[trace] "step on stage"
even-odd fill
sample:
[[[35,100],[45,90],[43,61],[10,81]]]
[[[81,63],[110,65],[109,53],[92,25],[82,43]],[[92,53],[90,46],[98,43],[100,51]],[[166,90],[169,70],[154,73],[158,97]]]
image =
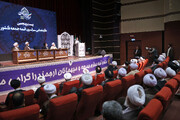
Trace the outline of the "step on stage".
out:
[[[87,56],[82,58],[74,57],[69,57],[66,59],[55,60],[47,61],[35,62],[19,64],[14,64],[10,61],[4,62],[0,62],[1,65],[0,70],[0,95],[7,94],[8,92],[13,90],[10,85],[10,81],[13,79],[18,79],[21,81],[21,85],[22,89],[30,89],[30,88],[39,86],[37,80],[38,76],[40,76],[44,75],[46,78],[46,82],[51,83],[59,82],[64,79],[63,78],[63,77],[66,72],[70,72],[72,74],[73,78],[77,77],[83,73],[83,69],[86,68],[91,72],[95,71],[95,67],[98,65],[102,67],[103,68],[107,67],[109,62],[108,61],[112,60],[112,54],[108,54],[103,57],[101,56]]]

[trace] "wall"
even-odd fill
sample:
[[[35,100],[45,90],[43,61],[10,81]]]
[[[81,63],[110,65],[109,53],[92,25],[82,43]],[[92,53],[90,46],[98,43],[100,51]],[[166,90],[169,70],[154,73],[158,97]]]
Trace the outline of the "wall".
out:
[[[122,3],[121,10],[121,22],[120,26],[121,30],[121,46],[120,50],[121,54],[120,56],[121,64],[126,60],[126,50],[125,41],[131,40],[130,39],[129,35],[135,35],[136,39],[141,40],[142,44],[142,55],[146,57],[147,55],[147,51],[143,48],[146,46],[150,46],[155,47],[158,49],[159,53],[167,51],[167,47],[170,42],[174,45],[175,55],[175,59],[176,57],[177,59],[180,54],[176,51],[180,50],[178,46],[178,41],[180,37],[180,29],[179,31],[180,25],[180,0],[128,0],[121,0],[121,5]]]
[[[134,35],[136,40],[141,40],[141,44],[142,56],[146,57],[147,58],[148,58],[148,54],[146,50],[145,49],[146,46],[150,47],[154,47],[157,48],[158,52],[160,52],[161,54],[162,50],[162,41],[161,41],[162,39],[163,31],[156,31],[152,32],[147,32],[135,33],[131,33],[121,34],[121,47],[120,52],[121,50],[121,56],[120,54],[121,64],[125,63],[123,62],[126,61],[126,41],[130,41],[130,35]]]

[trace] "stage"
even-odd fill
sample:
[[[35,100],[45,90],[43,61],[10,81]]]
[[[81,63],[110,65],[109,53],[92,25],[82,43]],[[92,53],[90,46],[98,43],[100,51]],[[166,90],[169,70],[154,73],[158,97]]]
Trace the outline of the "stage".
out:
[[[101,56],[96,56],[76,57],[69,57],[65,59],[53,60],[47,61],[35,62],[19,64],[13,64],[12,61],[0,62],[1,66],[0,67],[0,95],[7,94],[8,92],[13,90],[10,85],[10,81],[13,79],[18,79],[21,81],[21,85],[22,89],[27,90],[33,88],[40,86],[39,85],[37,81],[38,76],[40,76],[44,75],[46,78],[46,82],[49,83],[54,83],[61,82],[63,79],[64,81],[63,77],[66,72],[70,72],[72,75],[74,80],[82,75],[84,67],[85,68],[87,68],[90,72],[91,73],[95,71],[95,67],[98,65],[102,67],[102,68],[106,68],[111,60],[112,60],[112,54],[108,54],[103,57]]]

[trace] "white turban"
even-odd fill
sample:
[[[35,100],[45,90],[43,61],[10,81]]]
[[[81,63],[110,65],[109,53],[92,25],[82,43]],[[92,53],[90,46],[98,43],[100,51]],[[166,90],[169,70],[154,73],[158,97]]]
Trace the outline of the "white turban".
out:
[[[145,60],[143,57],[138,58],[142,61]]]
[[[84,74],[89,73],[89,70],[86,68],[84,68],[83,71]]]
[[[131,71],[132,70],[136,70],[138,67],[139,66],[135,63],[131,63],[130,66]]]
[[[55,45],[54,41],[53,43],[52,41],[52,45]]]
[[[117,66],[117,62],[116,61],[112,61],[112,65]]]
[[[45,82],[45,77],[43,76],[39,76],[37,79],[38,82],[41,83]]]
[[[26,41],[25,44],[26,45],[30,43]]]
[[[160,62],[163,62],[165,59],[166,58],[162,55],[161,54],[158,58],[159,63]]]
[[[131,58],[130,63],[137,63],[137,59],[132,59]]]
[[[13,45],[14,47],[18,45],[18,43],[16,41]]]
[[[46,84],[44,87],[45,92],[48,94],[52,94],[56,92],[56,86],[52,84]]]
[[[65,73],[64,76],[65,81],[66,80],[70,80],[72,77],[73,76],[69,73]]]
[[[162,53],[162,54],[166,59],[166,53]]]
[[[142,106],[145,102],[145,93],[143,87],[139,85],[134,85],[130,87],[129,87],[127,92],[127,96],[129,99],[129,100],[133,105],[138,106]],[[127,100],[125,102],[127,106],[129,106]]]
[[[81,77],[81,79],[82,83],[86,85],[90,85],[92,83],[93,79],[91,75],[89,74],[83,74]]]
[[[176,72],[172,69],[169,67],[167,69],[166,67],[166,72],[168,76],[173,77],[176,75]]]
[[[157,77],[162,78],[160,79],[167,77],[167,75],[165,71],[161,68],[158,68],[154,70],[154,75]]]
[[[157,81],[156,77],[152,74],[146,74],[143,79],[143,83],[148,86],[153,87],[157,85]]]
[[[120,68],[118,71],[118,73],[119,75],[124,77],[125,75],[126,77],[127,72],[125,68]]]
[[[179,62],[176,60],[171,61],[176,64],[178,66],[180,66]]]

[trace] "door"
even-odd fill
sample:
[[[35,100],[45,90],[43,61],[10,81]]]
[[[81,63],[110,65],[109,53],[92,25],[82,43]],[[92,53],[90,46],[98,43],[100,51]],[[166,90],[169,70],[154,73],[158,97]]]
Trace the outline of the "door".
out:
[[[141,46],[141,40],[137,40],[135,41],[127,41],[126,44],[126,60],[130,61],[130,59],[134,58],[134,51],[136,48],[136,46],[140,46],[139,47],[142,51]]]

